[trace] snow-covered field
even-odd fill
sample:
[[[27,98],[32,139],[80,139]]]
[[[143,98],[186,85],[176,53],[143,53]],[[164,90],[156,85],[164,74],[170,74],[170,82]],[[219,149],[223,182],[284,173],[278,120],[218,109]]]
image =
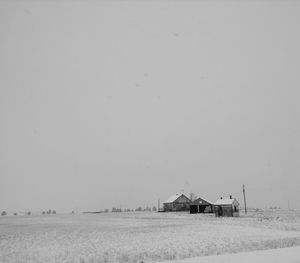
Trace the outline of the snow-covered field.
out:
[[[300,246],[300,211],[274,211],[272,212],[253,212],[248,215],[237,218],[216,218],[212,215],[191,215],[187,213],[120,213],[53,215],[9,216],[0,217],[0,262],[148,262],[172,260],[201,256],[234,253],[246,251],[259,250],[295,246]]]
[[[297,247],[292,247],[275,249],[255,251],[248,252],[244,252],[232,254],[227,254],[214,256],[199,257],[189,258],[181,260],[167,261],[163,263],[224,263],[281,263],[300,263],[300,246],[295,246]]]

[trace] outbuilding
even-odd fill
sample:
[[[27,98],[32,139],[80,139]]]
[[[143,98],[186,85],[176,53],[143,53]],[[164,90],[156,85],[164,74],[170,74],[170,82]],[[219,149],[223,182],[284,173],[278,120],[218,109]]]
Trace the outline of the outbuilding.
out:
[[[172,196],[163,203],[164,210],[165,212],[178,211],[189,211],[190,207],[191,200],[183,194],[176,194]]]
[[[197,198],[197,199],[192,202],[191,201],[190,208],[190,213],[213,213],[213,203],[205,199],[201,198]]]
[[[239,216],[239,204],[237,200],[231,196],[228,198],[222,198],[222,197],[215,202],[214,207],[214,211],[216,216],[218,217],[223,216],[234,217]]]

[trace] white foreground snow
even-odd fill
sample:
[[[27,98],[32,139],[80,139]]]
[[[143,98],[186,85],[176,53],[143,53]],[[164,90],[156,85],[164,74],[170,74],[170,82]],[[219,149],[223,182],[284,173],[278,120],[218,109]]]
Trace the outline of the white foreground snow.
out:
[[[245,252],[241,253],[233,254],[220,255],[208,256],[192,258],[181,260],[169,261],[164,263],[224,263],[226,262],[231,263],[283,263],[281,262],[288,263],[300,263],[300,246],[295,247],[285,248],[275,249],[260,251]]]
[[[15,263],[20,262],[41,263],[39,262],[56,263],[131,263],[172,261],[190,258],[202,257],[201,260],[210,260],[207,256],[232,254],[250,251],[264,250],[300,246],[300,211],[277,211],[273,212],[255,212],[235,218],[218,218],[212,215],[181,213],[154,213],[150,212],[86,214],[53,215],[7,216],[0,217],[0,262]],[[240,257],[236,254],[225,256],[224,262],[232,262],[231,257]],[[207,262],[221,262],[222,256],[218,256]],[[288,262],[284,256],[282,262]],[[255,258],[250,262],[256,262]]]

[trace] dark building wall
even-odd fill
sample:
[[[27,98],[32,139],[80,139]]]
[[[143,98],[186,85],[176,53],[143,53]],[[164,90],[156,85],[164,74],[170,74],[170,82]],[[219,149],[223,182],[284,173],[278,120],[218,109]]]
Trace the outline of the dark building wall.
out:
[[[202,213],[213,213],[213,206],[211,205],[201,205],[203,206],[199,206],[199,212]]]
[[[218,205],[214,207],[214,212],[216,216],[224,216],[226,217],[239,216],[239,211],[234,211],[234,209],[232,205]]]
[[[183,195],[178,198],[178,199],[171,203],[165,203],[163,204],[164,208],[164,211],[189,211],[190,209],[190,205],[191,201],[185,196]]]
[[[190,207],[190,213],[213,213],[213,209],[212,205],[197,205],[191,204]]]
[[[190,209],[190,213],[212,213],[213,211],[213,205],[207,201],[201,198],[197,198],[197,199],[192,202],[191,201]]]
[[[191,214],[198,213],[198,206],[196,205],[190,205],[190,212]]]
[[[175,202],[171,203],[165,203],[164,206],[164,211],[189,211],[190,208],[189,203],[180,203]]]

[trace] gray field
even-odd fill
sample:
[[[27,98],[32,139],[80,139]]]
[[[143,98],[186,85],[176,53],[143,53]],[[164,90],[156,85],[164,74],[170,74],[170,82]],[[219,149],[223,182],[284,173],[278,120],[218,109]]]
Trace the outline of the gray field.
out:
[[[284,247],[300,245],[300,212],[290,211],[275,211],[271,212],[253,212],[248,215],[237,218],[216,218],[212,215],[191,215],[187,213],[115,213],[60,215],[7,216],[0,218],[0,262],[143,262],[151,262],[200,256]]]

